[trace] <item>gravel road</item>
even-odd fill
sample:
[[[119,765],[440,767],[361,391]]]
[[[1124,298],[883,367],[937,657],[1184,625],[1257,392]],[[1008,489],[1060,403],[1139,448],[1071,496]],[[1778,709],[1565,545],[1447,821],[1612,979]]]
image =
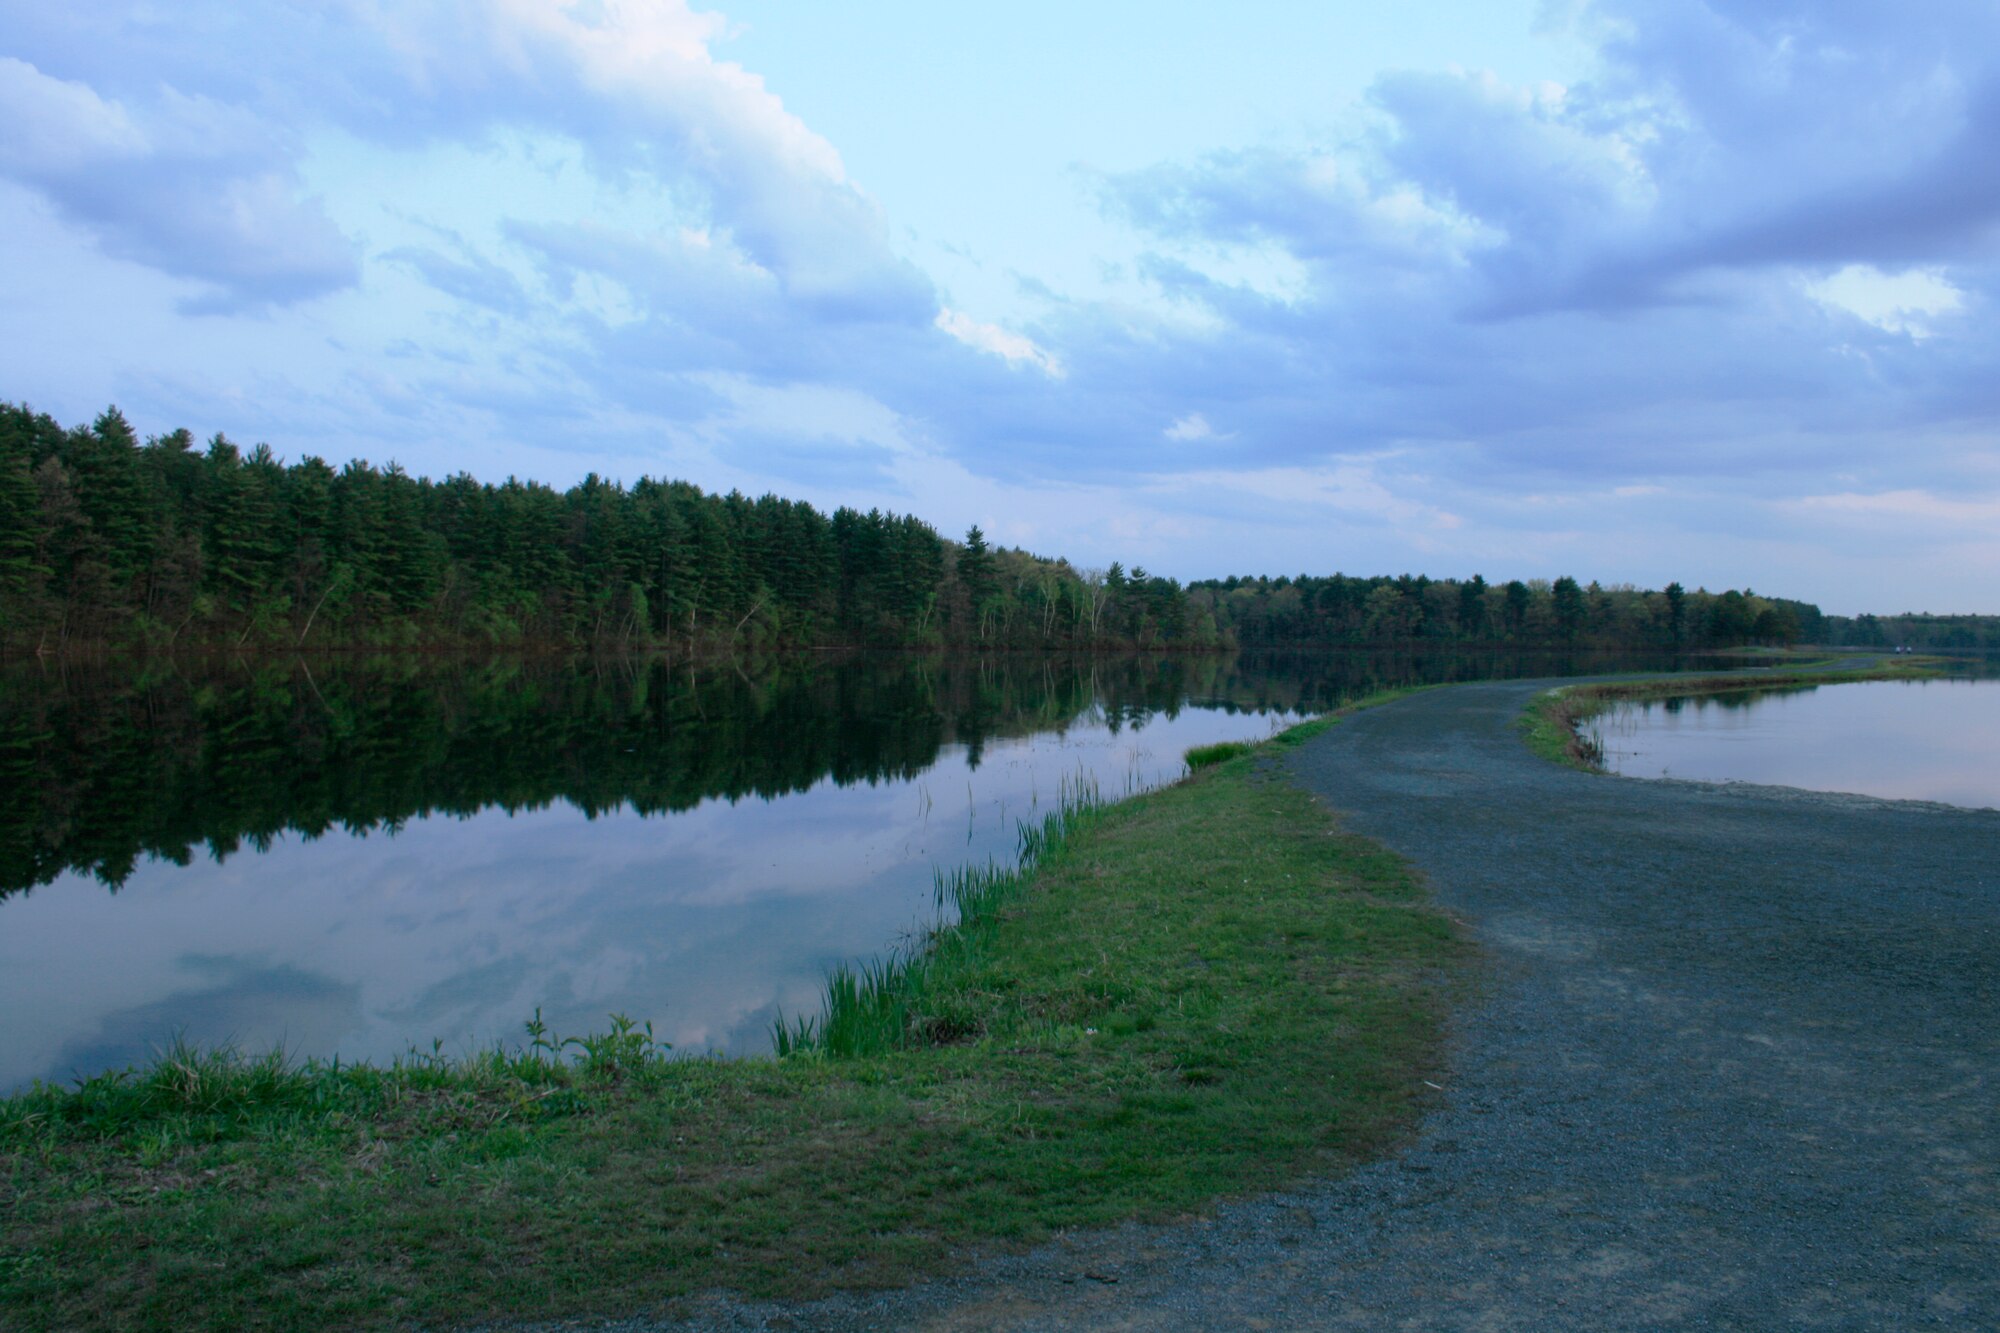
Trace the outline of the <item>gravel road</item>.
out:
[[[1512,728],[1524,701],[1553,682],[1503,682],[1428,691],[1353,717],[1293,754],[1291,771],[1364,833],[1410,856],[1489,954],[1488,982],[1455,1019],[1448,1085],[1410,1150],[1341,1179],[1222,1208],[1213,1219],[1179,1227],[1123,1227],[984,1262],[963,1277],[799,1308],[710,1300],[693,1307],[693,1326],[714,1328],[1619,1330],[1626,1329],[2000,1329],[2000,813],[1763,787],[1593,777],[1534,759]]]

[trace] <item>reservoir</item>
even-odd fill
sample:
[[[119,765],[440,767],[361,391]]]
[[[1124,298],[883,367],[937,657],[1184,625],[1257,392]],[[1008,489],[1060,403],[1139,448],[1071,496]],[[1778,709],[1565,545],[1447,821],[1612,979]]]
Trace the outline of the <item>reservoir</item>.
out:
[[[0,1091],[127,1066],[172,1040],[351,1060],[468,1051],[517,1040],[536,1010],[561,1035],[604,1030],[614,1012],[648,1023],[681,1054],[764,1054],[779,1015],[817,1014],[828,969],[913,945],[939,918],[935,873],[1016,856],[1018,830],[1082,787],[1112,798],[1180,777],[1189,746],[1256,738],[1378,688],[1439,681],[1673,667],[1674,661],[1590,654],[1323,654],[1291,657],[945,658],[898,655],[837,661],[725,662],[699,670],[657,659],[439,661],[402,657],[27,667],[0,674],[0,1011]]]
[[[1621,776],[1745,782],[2000,809],[2000,679],[1857,682],[1789,690],[1758,691],[1622,705],[1595,720],[1589,729],[1603,747],[1606,767]]]

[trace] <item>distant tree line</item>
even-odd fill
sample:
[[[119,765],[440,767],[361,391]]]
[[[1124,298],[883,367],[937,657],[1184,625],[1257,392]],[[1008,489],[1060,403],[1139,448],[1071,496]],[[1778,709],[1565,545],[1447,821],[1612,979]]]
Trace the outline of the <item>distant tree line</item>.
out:
[[[1326,577],[1233,578],[1195,582],[1188,589],[1192,617],[1210,618],[1241,646],[1349,645],[1388,642],[1510,643],[1541,647],[1648,648],[1687,651],[1756,644],[1782,645],[1818,639],[1825,619],[1815,605],[1741,591],[1688,591],[1676,582],[1657,592],[1624,585],[1579,584],[1575,577],[1490,584],[1479,574],[1463,580],[1418,576],[1349,577],[1338,574]]]
[[[1925,612],[1894,615],[1865,614],[1854,617],[1828,616],[1823,641],[1829,645],[1862,648],[1888,648],[1905,647],[1917,652],[1970,653],[2000,656],[2000,615],[1934,615]]]
[[[263,443],[244,451],[218,433],[200,447],[186,429],[141,441],[116,407],[72,429],[22,405],[0,404],[0,649],[56,652],[79,645],[319,648],[535,645],[686,650],[844,646],[965,649],[1173,649],[1409,643],[1693,649],[1815,639],[1823,622],[1816,606],[1744,592],[1583,586],[1573,578],[1500,584],[1409,576],[1207,580],[1187,586],[1118,562],[1101,571],[990,544],[977,525],[955,542],[914,516],[842,508],[828,515],[799,500],[710,494],[687,482],[643,479],[628,487],[593,475],[565,491],[512,478],[498,485],[461,473],[437,482],[355,460],[337,469],[312,455],[285,464]]]

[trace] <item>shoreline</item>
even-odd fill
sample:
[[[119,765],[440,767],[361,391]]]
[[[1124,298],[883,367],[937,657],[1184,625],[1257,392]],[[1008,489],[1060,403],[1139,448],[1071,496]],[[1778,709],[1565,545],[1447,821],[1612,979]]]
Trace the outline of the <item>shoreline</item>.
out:
[[[1579,682],[1557,686],[1528,700],[1518,724],[1528,748],[1539,757],[1592,773],[1605,774],[1601,754],[1581,729],[1585,723],[1622,703],[1641,703],[1673,698],[1707,697],[1746,692],[1771,691],[1867,681],[1905,681],[1947,678],[1940,666],[1948,660],[1926,655],[1880,665],[1882,658],[1865,659],[1850,668],[1818,662],[1768,669],[1752,668],[1740,673],[1664,676]]]
[[[723,1329],[789,1318],[833,1331],[891,1326],[975,1327],[1056,1333],[1103,1328],[1537,1329],[1553,1333],[1637,1333],[1663,1327],[1778,1328],[1989,1327],[2000,1313],[1990,1242],[2000,1221],[1987,1164],[2000,1159],[2000,1131],[1979,1091],[2000,1074],[1989,1000],[2000,977],[2000,900],[1993,895],[2000,814],[1751,786],[1601,781],[1526,751],[1517,724],[1525,704],[1552,681],[1470,683],[1362,714],[1288,756],[1287,771],[1341,812],[1347,827],[1408,857],[1481,953],[1480,985],[1452,1015],[1449,1057],[1419,1135],[1394,1155],[1339,1177],[1225,1205],[1203,1220],[1076,1235],[915,1291],[796,1307],[712,1302],[693,1320],[621,1327]]]
[[[600,644],[543,640],[493,643],[442,641],[286,644],[258,643],[234,644],[221,640],[163,644],[116,640],[77,641],[43,652],[25,640],[0,641],[0,669],[171,663],[210,667],[223,662],[259,666],[291,661],[362,662],[371,660],[480,661],[660,661],[702,667],[868,658],[1023,658],[1069,660],[1142,657],[1312,657],[1330,655],[1510,655],[1529,657],[1652,654],[1761,662],[1849,649],[1727,647],[1675,648],[1671,645],[1420,638],[1339,642],[1207,643],[1064,642],[1045,646],[956,644],[766,643],[703,642],[691,649],[683,642]],[[1927,660],[1990,660],[1970,651],[1958,659],[1945,654],[1924,654]]]
[[[776,1061],[671,1060],[634,1024],[572,1040],[537,1030],[528,1050],[450,1061],[417,1057],[388,1069],[171,1053],[148,1073],[0,1101],[0,1311],[25,1326],[220,1327],[298,1322],[403,1323],[630,1313],[722,1284],[750,1296],[795,1298],[890,1285],[957,1268],[968,1248],[1012,1247],[1072,1227],[1175,1214],[1362,1160],[1408,1135],[1438,1053],[1445,992],[1465,955],[1399,859],[1342,832],[1306,794],[1274,777],[1280,756],[1336,722],[1322,717],[1172,784],[1046,827],[1038,858],[953,937],[864,1055],[810,1049]]]

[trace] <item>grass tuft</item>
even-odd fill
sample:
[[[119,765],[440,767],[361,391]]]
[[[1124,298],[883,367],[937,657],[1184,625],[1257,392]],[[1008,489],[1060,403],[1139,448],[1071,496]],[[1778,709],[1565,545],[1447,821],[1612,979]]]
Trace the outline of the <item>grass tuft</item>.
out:
[[[1254,745],[1242,742],[1222,742],[1189,748],[1184,757],[1191,772],[1254,752]]]
[[[463,1057],[413,1051],[385,1067],[329,1060],[292,1061],[281,1049],[250,1057],[233,1047],[197,1048],[178,1036],[144,1065],[82,1078],[71,1088],[39,1083],[0,1102],[0,1153],[63,1140],[125,1141],[146,1134],[188,1143],[220,1143],[255,1137],[274,1124],[307,1124],[393,1117],[410,1106],[431,1102],[450,1103],[452,1115],[498,1124],[529,1110],[537,1117],[582,1109],[578,1097],[553,1097],[558,1091],[600,1092],[631,1082],[657,1081],[667,1070],[669,1045],[654,1039],[651,1026],[614,1013],[608,1032],[560,1038],[545,1026],[538,1011],[526,1026],[529,1041],[519,1049],[500,1047]]]

